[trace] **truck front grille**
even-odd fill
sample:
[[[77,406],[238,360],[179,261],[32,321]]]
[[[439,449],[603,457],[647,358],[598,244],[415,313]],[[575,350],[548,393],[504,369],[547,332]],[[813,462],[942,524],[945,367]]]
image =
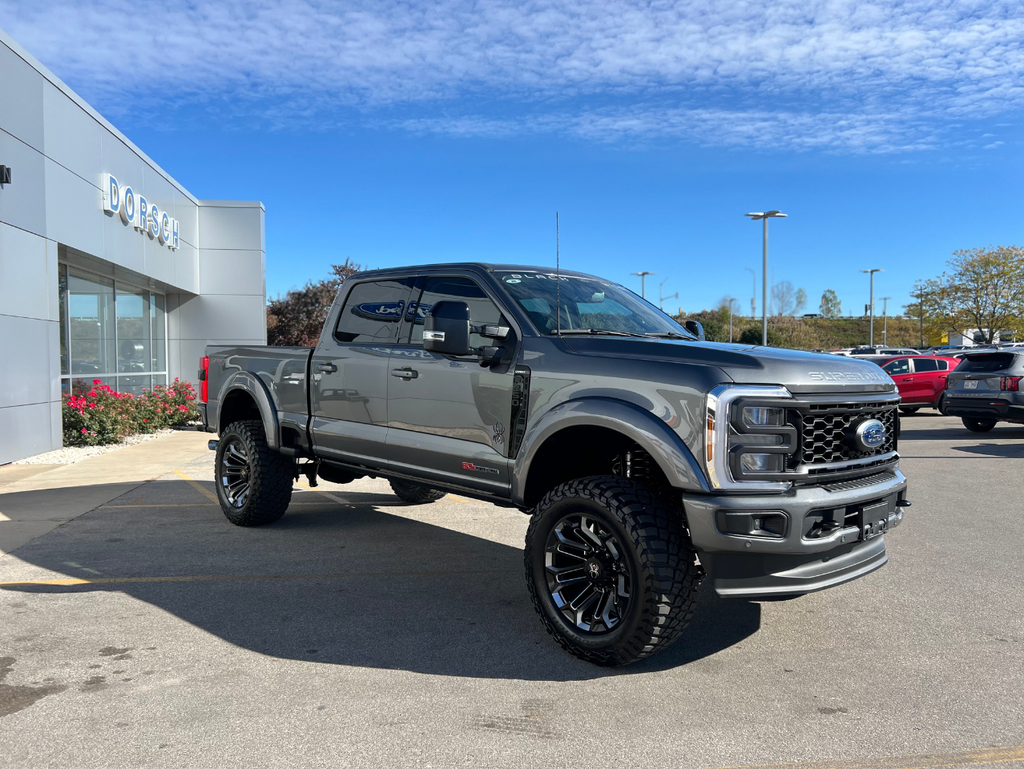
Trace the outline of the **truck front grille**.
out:
[[[808,403],[800,405],[801,420],[799,456],[803,465],[812,466],[869,459],[896,451],[898,426],[897,405],[893,401],[861,402]],[[880,420],[886,429],[887,437],[881,446],[873,450],[861,451],[854,445],[851,436],[859,422],[871,418]]]

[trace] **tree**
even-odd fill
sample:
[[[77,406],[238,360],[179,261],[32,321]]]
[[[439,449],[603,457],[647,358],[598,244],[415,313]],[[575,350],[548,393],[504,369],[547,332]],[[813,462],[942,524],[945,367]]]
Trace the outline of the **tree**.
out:
[[[1020,332],[1024,312],[1024,248],[1014,246],[1004,247],[990,247],[986,249],[969,249],[956,251],[948,264],[950,271],[924,283],[924,314],[940,320],[948,331],[957,332],[979,329],[983,343],[992,343],[997,332]]]
[[[331,266],[332,277],[318,281],[308,281],[303,288],[290,291],[284,296],[269,300],[267,308],[267,343],[274,346],[316,346],[332,303],[345,279],[363,268],[346,257],[344,264]]]
[[[806,293],[802,288],[797,290],[789,280],[771,286],[771,314],[778,316],[787,315],[792,315],[798,312],[806,305],[807,297]]]
[[[836,318],[841,316],[841,303],[835,291],[831,289],[826,289],[822,295],[819,311],[823,318]]]

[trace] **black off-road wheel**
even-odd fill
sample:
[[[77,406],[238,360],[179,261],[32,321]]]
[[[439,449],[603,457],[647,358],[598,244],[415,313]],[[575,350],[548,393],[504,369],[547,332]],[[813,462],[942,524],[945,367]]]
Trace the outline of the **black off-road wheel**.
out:
[[[692,618],[698,587],[703,574],[683,524],[681,512],[643,486],[618,476],[595,476],[567,482],[550,491],[536,507],[526,536],[525,563],[529,593],[546,629],[564,649],[584,660],[604,666],[621,665],[637,661],[671,645]]]
[[[226,428],[218,442],[215,463],[215,478],[218,498],[225,516],[234,524],[240,526],[260,526],[275,522],[283,516],[289,505],[294,477],[292,460],[268,447],[262,422],[258,420],[247,420],[233,423]]]
[[[424,504],[434,502],[439,500],[445,496],[447,492],[431,488],[422,484],[396,479],[392,479],[390,483],[392,490],[400,499],[410,504]]]
[[[972,432],[983,433],[991,431],[997,425],[997,420],[962,417],[962,421],[965,427]]]
[[[901,413],[908,416],[916,413],[923,407],[919,406],[900,406],[899,409]]]

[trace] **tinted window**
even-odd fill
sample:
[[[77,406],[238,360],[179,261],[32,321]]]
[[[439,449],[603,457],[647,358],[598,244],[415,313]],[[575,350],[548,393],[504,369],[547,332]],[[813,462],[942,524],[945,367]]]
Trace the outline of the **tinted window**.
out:
[[[397,341],[399,326],[407,305],[412,279],[399,279],[360,283],[351,289],[338,320],[334,336],[340,343],[389,343]]]
[[[967,355],[958,367],[958,371],[966,372],[971,371],[981,372],[990,371],[998,371],[1009,368],[1014,364],[1014,360],[1016,356],[1012,353],[989,353],[987,354],[975,354]]]
[[[903,359],[901,360],[894,361],[882,367],[891,376],[906,374],[910,373],[909,359]]]
[[[654,333],[673,334],[692,339],[691,334],[676,322],[646,301],[619,285],[588,276],[562,275],[525,270],[514,272],[496,272],[495,276],[512,299],[520,305],[540,332],[545,335],[555,333],[560,324],[562,331],[587,329],[622,331],[638,334]],[[559,304],[558,319],[555,315],[555,303]]]
[[[410,305],[409,316],[412,321],[411,344],[422,345],[422,337],[425,319],[434,305],[441,301],[463,301],[469,305],[471,322],[475,325],[490,324],[508,325],[503,322],[500,310],[479,286],[471,279],[460,277],[432,277],[427,280],[422,293],[417,301]],[[496,344],[493,340],[473,333],[470,338],[471,346],[476,347]]]
[[[939,365],[940,362],[933,359],[921,358],[919,359],[915,359],[914,364],[914,368],[916,373],[929,372],[934,372],[940,370]]]

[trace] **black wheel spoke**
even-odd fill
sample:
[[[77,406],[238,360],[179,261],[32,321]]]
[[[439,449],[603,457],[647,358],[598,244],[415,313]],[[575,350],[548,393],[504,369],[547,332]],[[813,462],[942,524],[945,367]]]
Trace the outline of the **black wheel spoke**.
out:
[[[240,508],[244,507],[249,497],[251,486],[251,470],[248,452],[243,442],[237,439],[231,439],[224,448],[218,468],[218,482],[222,489],[229,505],[235,508]]]
[[[545,550],[547,586],[555,606],[567,622],[577,630],[589,633],[604,633],[616,628],[627,610],[631,595],[629,572],[623,544],[610,529],[593,516],[581,512],[567,515],[558,522],[549,534]]]

